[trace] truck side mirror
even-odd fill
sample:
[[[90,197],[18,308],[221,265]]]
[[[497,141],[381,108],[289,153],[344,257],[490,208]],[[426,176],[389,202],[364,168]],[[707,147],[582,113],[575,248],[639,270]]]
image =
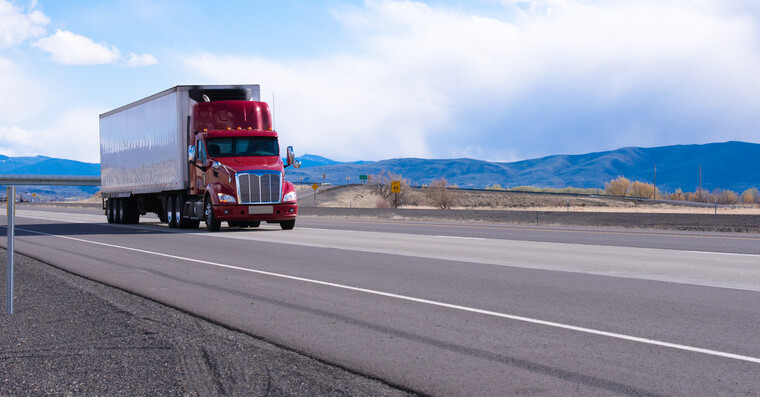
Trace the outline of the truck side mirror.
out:
[[[194,145],[188,147],[188,161],[192,163],[196,162],[196,148]]]
[[[301,164],[300,162],[295,160],[294,149],[293,151],[293,146],[288,146],[287,149],[287,166],[293,165],[295,169],[296,168],[300,168]]]

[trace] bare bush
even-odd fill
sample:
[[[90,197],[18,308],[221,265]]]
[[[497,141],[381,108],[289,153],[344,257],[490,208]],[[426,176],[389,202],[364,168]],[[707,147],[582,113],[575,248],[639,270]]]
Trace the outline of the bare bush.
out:
[[[636,181],[631,184],[629,191],[629,195],[633,197],[646,198],[656,198],[655,193],[656,195],[654,184]]]
[[[423,190],[424,195],[431,205],[441,209],[449,209],[454,205],[458,204],[459,198],[458,192],[452,190],[453,185],[449,185],[445,179],[441,179],[432,182],[430,186],[425,187]]]
[[[681,189],[680,188],[675,191],[675,192],[668,195],[666,197],[670,200],[685,201],[687,199],[687,195],[683,193]]]
[[[391,204],[385,199],[381,197],[378,197],[376,201],[376,208],[390,208],[391,206]]]
[[[753,188],[752,188],[745,190],[741,195],[741,201],[746,204],[751,204],[760,202],[760,193],[757,189]]]
[[[631,181],[621,176],[609,182],[605,186],[605,193],[609,195],[618,196],[627,196],[631,187]]]
[[[716,198],[718,204],[734,204],[738,203],[739,199],[738,194],[730,190],[724,190],[717,195]]]
[[[699,190],[688,194],[687,201],[699,202],[710,203],[714,202],[715,198],[711,193]]]
[[[411,189],[407,180],[400,175],[384,170],[379,173],[379,174],[371,176],[371,182],[369,185],[373,192],[389,203],[391,207],[398,208],[408,196]],[[400,193],[392,193],[391,181],[400,181]]]
[[[488,190],[506,190],[499,184],[495,184],[486,188]]]

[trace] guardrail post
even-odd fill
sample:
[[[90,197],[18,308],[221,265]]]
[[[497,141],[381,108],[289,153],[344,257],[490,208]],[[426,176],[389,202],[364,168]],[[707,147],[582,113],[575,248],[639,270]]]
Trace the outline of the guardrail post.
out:
[[[7,198],[6,202],[7,210],[7,287],[6,310],[7,314],[12,314],[13,310],[14,270],[14,236],[15,222],[14,218],[15,214],[15,186],[7,186]]]

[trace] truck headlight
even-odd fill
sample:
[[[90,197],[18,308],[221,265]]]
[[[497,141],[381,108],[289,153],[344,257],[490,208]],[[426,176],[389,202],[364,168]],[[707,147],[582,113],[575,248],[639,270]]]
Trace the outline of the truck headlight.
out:
[[[283,202],[294,202],[297,200],[296,193],[297,192],[293,191],[288,193],[283,196]]]
[[[235,204],[236,202],[236,198],[230,195],[221,193],[217,193],[219,201],[219,202],[224,203],[230,203]]]

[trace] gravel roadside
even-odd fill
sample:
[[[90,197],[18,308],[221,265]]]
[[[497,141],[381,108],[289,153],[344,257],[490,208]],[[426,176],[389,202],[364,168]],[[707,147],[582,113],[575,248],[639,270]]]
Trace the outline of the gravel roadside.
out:
[[[300,395],[342,395],[395,396],[408,394],[379,381],[367,378],[192,316],[149,300],[63,271],[25,256],[17,255],[15,262],[15,312],[11,315],[5,314],[6,250],[0,249],[0,271],[3,302],[0,331],[0,395]]]

